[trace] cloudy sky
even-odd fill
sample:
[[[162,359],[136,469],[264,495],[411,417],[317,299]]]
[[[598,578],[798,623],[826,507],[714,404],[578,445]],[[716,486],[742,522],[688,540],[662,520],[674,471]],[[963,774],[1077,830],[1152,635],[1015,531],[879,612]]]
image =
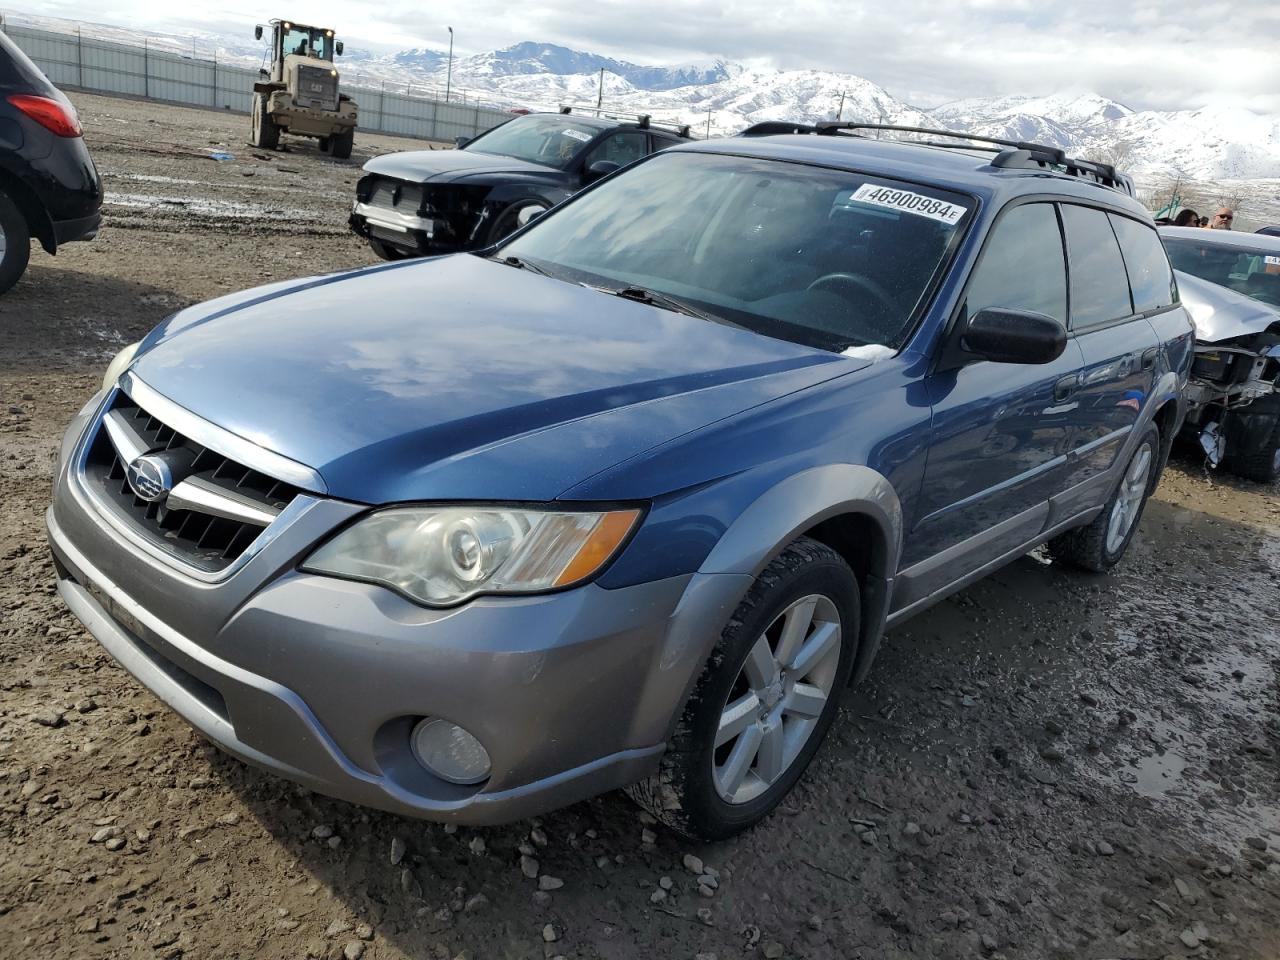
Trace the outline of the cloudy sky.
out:
[[[446,25],[455,27],[455,54],[481,53],[522,40],[552,42],[644,63],[675,63],[716,58],[767,62],[780,68],[834,70],[862,75],[901,98],[927,107],[957,97],[1093,90],[1137,108],[1174,109],[1226,103],[1280,114],[1280,4],[1254,0],[1159,0],[1075,0],[1072,4],[1042,0],[901,0],[870,2],[855,0],[529,0],[435,0],[430,4],[392,0],[292,0],[278,9],[235,1],[189,0],[179,8],[188,20],[178,20],[174,5],[143,0],[103,0],[91,7],[93,21],[183,32],[184,28],[238,35],[272,14],[333,25],[349,45],[388,50],[448,44]],[[32,0],[22,11],[86,19],[85,0]]]

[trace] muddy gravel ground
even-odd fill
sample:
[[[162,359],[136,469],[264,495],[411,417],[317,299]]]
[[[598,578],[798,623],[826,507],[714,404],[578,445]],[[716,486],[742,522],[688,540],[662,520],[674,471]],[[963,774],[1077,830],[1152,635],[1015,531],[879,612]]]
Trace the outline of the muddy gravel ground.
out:
[[[1171,465],[1124,563],[1107,578],[1079,574],[1030,555],[890,634],[866,684],[849,692],[830,738],[799,788],[763,826],[729,843],[688,844],[654,826],[622,795],[611,795],[508,828],[454,830],[361,809],[308,792],[218,753],[122,671],[58,603],[42,527],[55,447],[63,426],[91,393],[110,354],[179,306],[259,282],[374,262],[344,222],[359,164],[369,153],[418,145],[360,136],[352,163],[334,162],[303,140],[268,156],[245,146],[246,118],[75,95],[110,195],[99,239],[33,258],[29,274],[0,303],[0,938],[5,956],[38,958],[143,957],[589,958],[966,957],[1070,958],[1255,957],[1280,956],[1280,639],[1280,501],[1276,490],[1207,475],[1192,461]],[[217,147],[236,155],[224,163],[206,158]]]

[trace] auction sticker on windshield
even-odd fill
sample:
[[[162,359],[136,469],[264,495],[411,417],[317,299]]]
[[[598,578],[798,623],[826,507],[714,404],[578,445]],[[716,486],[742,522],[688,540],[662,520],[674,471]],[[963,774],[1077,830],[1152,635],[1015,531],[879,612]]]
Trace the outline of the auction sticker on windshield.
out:
[[[953,203],[905,190],[872,184],[863,184],[850,197],[854,201],[926,217],[948,224],[955,224],[966,212],[967,208]]]
[[[565,129],[561,131],[562,135],[583,142],[589,142],[592,138],[590,135],[578,130],[572,129]]]

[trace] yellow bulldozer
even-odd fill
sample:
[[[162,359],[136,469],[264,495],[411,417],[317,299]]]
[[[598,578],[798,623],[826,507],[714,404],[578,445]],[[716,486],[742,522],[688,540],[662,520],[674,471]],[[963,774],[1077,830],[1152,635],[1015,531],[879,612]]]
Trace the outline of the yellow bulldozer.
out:
[[[275,149],[282,132],[319,139],[321,149],[339,160],[351,155],[357,121],[357,104],[339,90],[339,74],[333,63],[335,55],[342,55],[343,43],[335,39],[334,30],[277,19],[271,21],[271,67],[260,71],[261,79],[254,84],[251,143],[258,148]],[[264,26],[255,27],[255,38],[262,40]]]

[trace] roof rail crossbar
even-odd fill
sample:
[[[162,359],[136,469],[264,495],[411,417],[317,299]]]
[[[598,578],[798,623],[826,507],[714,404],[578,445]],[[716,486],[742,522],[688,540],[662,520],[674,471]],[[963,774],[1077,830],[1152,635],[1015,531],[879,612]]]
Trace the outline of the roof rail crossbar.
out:
[[[833,135],[841,131],[880,130],[902,133],[911,133],[991,144],[1014,148],[1055,152],[1065,157],[1059,149],[1050,146],[945,129],[884,124],[876,124],[852,122],[822,122],[815,125],[815,132],[821,135]]]
[[[878,130],[949,138],[959,141],[970,141],[969,149],[987,149],[976,144],[990,144],[1009,148],[998,152],[991,165],[998,168],[1049,169],[1071,176],[1089,180],[1134,196],[1135,190],[1132,178],[1118,171],[1111,165],[1094,161],[1068,157],[1062,149],[1047,145],[969,133],[928,128],[882,124],[824,122],[815,125],[814,132],[820,135],[832,135],[847,131],[857,135],[859,131]],[[964,150],[964,145],[958,143],[950,146]],[[926,144],[932,146],[949,146],[935,142]]]
[[[571,114],[575,111],[601,119],[625,120],[635,122],[639,129],[659,128],[674,131],[679,137],[690,138],[691,125],[677,122],[653,121],[651,114],[634,114],[614,111],[607,108],[578,104],[561,104],[558,111],[562,115]]]

